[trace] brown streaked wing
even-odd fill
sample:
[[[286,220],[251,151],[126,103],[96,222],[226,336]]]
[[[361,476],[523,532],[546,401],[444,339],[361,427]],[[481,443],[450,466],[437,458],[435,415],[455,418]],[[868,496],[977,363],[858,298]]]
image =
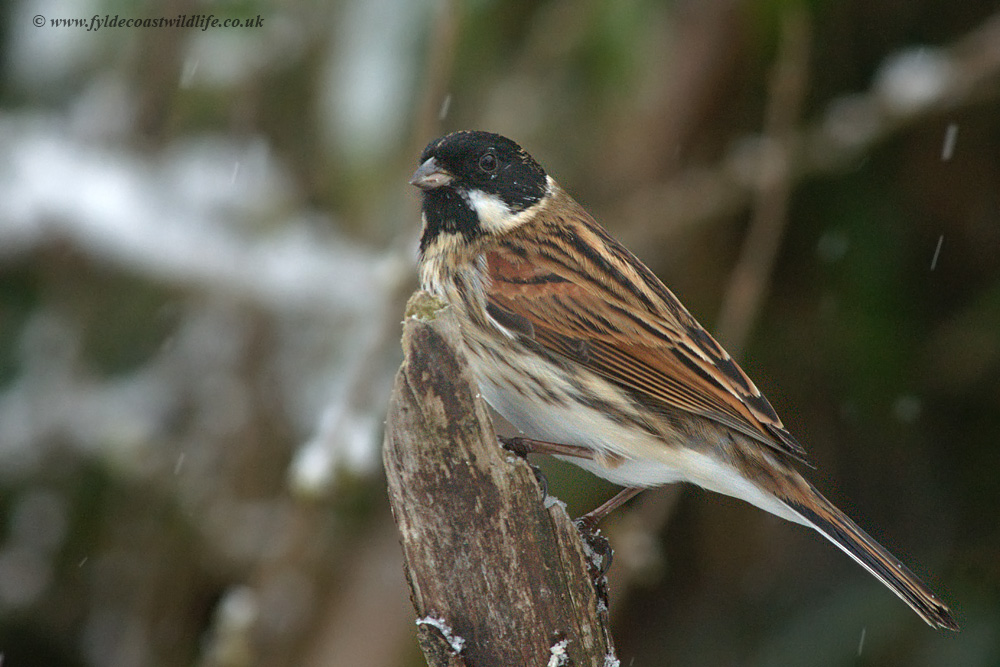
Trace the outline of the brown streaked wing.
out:
[[[785,429],[770,404],[737,365],[640,261],[600,229],[599,237],[617,261],[626,260],[632,265],[625,273],[613,269],[603,276],[599,266],[584,266],[578,253],[553,251],[554,243],[533,247],[510,237],[486,254],[490,282],[488,300],[492,315],[531,324],[519,329],[548,350],[564,355],[640,398],[643,402],[700,415],[739,431],[781,453],[808,464],[804,450]],[[620,295],[630,290],[603,289],[599,280],[632,273],[645,282],[645,300],[656,309],[632,306]],[[570,235],[568,243],[579,237]]]

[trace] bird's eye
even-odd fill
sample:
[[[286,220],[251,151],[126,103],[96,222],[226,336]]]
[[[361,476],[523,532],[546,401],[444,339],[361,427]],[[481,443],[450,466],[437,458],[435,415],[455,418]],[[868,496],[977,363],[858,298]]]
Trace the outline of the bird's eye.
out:
[[[498,164],[496,156],[492,153],[486,153],[479,159],[479,167],[483,172],[492,173],[496,171]]]

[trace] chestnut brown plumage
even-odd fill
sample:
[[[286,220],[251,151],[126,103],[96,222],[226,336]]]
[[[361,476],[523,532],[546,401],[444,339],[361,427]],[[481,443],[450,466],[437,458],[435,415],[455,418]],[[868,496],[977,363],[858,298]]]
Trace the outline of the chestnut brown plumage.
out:
[[[645,265],[615,240],[516,143],[497,134],[467,131],[450,134],[429,144],[410,183],[423,190],[423,222],[419,269],[422,287],[451,305],[457,313],[469,359],[485,399],[540,449],[552,452],[626,488],[600,515],[634,494],[634,489],[684,480],[749,502],[771,513],[818,530],[893,591],[932,627],[958,629],[950,611],[920,580],[817,491],[794,467],[807,462],[804,449],[788,432],[768,401],[728,354]]]

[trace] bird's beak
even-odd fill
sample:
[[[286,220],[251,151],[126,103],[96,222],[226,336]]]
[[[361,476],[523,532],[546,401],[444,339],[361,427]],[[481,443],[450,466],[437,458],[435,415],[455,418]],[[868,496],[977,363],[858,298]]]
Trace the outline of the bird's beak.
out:
[[[450,183],[454,177],[449,172],[439,165],[435,158],[429,158],[415,171],[409,182],[411,184],[423,190],[430,190],[444,186]]]

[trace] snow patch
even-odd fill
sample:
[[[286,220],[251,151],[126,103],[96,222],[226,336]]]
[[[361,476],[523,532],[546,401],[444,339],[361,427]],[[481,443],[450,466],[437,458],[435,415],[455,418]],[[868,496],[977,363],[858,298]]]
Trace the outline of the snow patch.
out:
[[[450,645],[455,654],[461,654],[465,643],[465,639],[454,634],[453,631],[443,618],[439,618],[431,616],[426,616],[415,621],[418,627],[422,625],[429,625],[436,628]]]
[[[570,659],[566,652],[566,649],[569,643],[569,639],[563,639],[550,647],[550,657],[547,663],[547,667],[565,667],[570,664]]]

